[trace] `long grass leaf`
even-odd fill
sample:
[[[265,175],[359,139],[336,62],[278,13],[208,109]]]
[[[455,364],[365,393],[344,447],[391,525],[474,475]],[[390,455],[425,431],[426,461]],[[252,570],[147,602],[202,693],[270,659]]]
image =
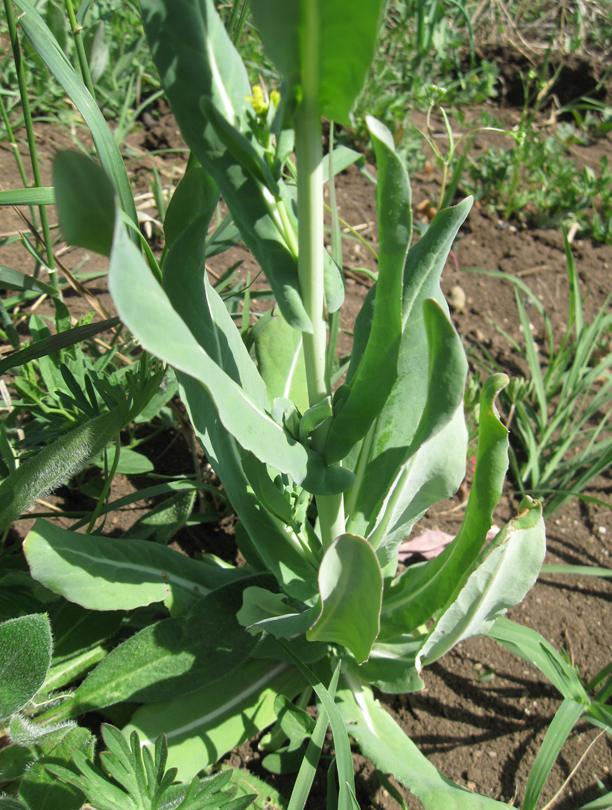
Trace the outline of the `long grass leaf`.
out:
[[[522,810],[535,810],[538,800],[552,768],[561,750],[573,728],[587,708],[587,704],[576,702],[570,699],[565,699],[559,708],[549,728],[531,769],[526,787]]]
[[[24,12],[20,18],[20,25],[35,49],[80,112],[91,132],[101,163],[113,181],[119,197],[121,207],[136,224],[137,216],[129,181],[120,153],[112,133],[95,101],[77,74],[46,24],[30,0],[15,0],[16,5]]]

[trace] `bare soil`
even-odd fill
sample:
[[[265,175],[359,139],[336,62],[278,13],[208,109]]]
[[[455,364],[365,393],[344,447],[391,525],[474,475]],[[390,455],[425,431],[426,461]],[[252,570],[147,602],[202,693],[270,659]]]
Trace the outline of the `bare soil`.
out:
[[[472,790],[519,805],[533,761],[561,698],[536,670],[484,637],[463,643],[424,673],[425,691],[405,696],[380,696],[382,701],[420,748],[445,775]],[[468,270],[473,267],[512,273],[529,283],[559,327],[567,316],[567,281],[561,233],[508,224],[476,205],[456,242],[443,276],[443,290],[456,304],[451,313],[468,351],[478,342],[512,375],[525,372],[506,340],[494,328],[501,325],[519,343],[521,338],[512,285]],[[542,576],[522,605],[512,610],[510,617],[535,629],[556,646],[563,647],[587,680],[612,659],[612,583],[600,578],[548,575]],[[612,512],[607,507],[573,501],[547,521],[548,563],[569,563],[609,567],[612,547]],[[159,120],[149,119],[129,141],[144,157],[131,165],[138,190],[148,192],[147,174],[155,161],[165,183],[180,176],[181,157],[146,157],[145,150],[181,146],[174,119],[164,113]],[[612,749],[609,736],[599,738],[554,807],[571,810],[598,797],[596,778],[612,791]],[[337,179],[340,215],[376,248],[376,217],[373,185],[353,167]],[[612,248],[576,239],[572,246],[590,315],[600,307],[612,284]],[[373,257],[360,242],[346,241],[344,261],[347,274],[347,298],[342,325],[348,332],[371,282],[355,269],[376,269]],[[177,539],[183,550],[207,550],[234,561],[237,557],[231,517],[219,523],[186,530]],[[168,475],[193,469],[193,457],[183,434],[166,431],[146,446],[157,472]],[[554,797],[598,733],[591,725],[578,724],[553,769],[543,795],[544,804]],[[391,807],[395,803],[379,783],[370,764],[356,753],[358,799],[362,807]],[[45,184],[50,182],[50,161],[58,148],[71,148],[74,139],[66,131],[40,124],[37,129]],[[254,740],[227,757],[232,764],[252,770],[289,795],[292,778],[273,778],[261,769],[261,755]],[[458,497],[433,509],[416,529],[437,528],[455,534],[464,513]],[[412,179],[414,206],[424,220],[439,189],[436,173],[430,166]],[[243,260],[242,272],[258,273],[246,249],[236,248],[212,261],[209,269],[218,275],[235,262]],[[8,143],[0,143],[0,184],[4,189],[21,187]],[[135,521],[150,504],[114,513],[106,530],[116,536]],[[8,266],[27,271],[32,263],[19,246],[0,246],[0,261]],[[518,498],[509,479],[494,521],[500,526],[516,512]],[[611,504],[612,478],[609,472],[597,479],[587,493]],[[105,267],[100,258],[70,251],[62,259],[72,269],[85,258],[87,271]],[[64,488],[54,499],[62,508],[75,510],[84,505],[75,489]],[[0,235],[23,229],[23,223],[11,212],[0,208]],[[113,486],[112,499],[139,488],[143,482],[118,476]],[[113,310],[102,278],[87,287],[107,309]],[[325,779],[318,778],[309,807],[326,807]],[[67,293],[67,302],[76,316],[90,308],[77,294]],[[22,538],[32,522],[24,519],[15,529]],[[610,137],[599,142],[598,148],[612,154]],[[406,798],[411,809],[420,806],[414,798]],[[351,338],[346,334],[341,350],[349,348]],[[26,319],[19,328],[26,334]]]

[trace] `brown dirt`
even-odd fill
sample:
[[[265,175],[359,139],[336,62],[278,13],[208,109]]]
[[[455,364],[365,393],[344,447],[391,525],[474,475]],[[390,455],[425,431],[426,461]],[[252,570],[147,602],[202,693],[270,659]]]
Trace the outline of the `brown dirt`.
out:
[[[560,702],[559,696],[537,671],[485,638],[467,641],[425,672],[425,691],[407,696],[382,697],[384,704],[428,757],[449,777],[471,789],[507,801],[520,802],[533,759]],[[471,267],[510,272],[527,280],[559,327],[567,313],[567,284],[561,236],[558,232],[531,230],[505,223],[476,206],[460,234],[442,279],[446,294],[459,285],[465,293],[465,307],[453,310],[453,318],[468,347],[478,341],[512,374],[523,369],[494,325],[500,325],[519,342],[521,337],[511,284],[466,271]],[[605,579],[543,575],[523,604],[513,610],[510,617],[534,628],[558,647],[563,647],[587,680],[612,659],[612,585]],[[612,512],[604,507],[575,501],[548,520],[548,561],[608,566],[612,543]],[[373,185],[354,168],[339,178],[337,195],[341,215],[376,248],[376,222]],[[612,751],[608,736],[599,739],[556,806],[561,810],[571,810],[597,797],[596,777],[612,791]],[[590,314],[598,308],[611,287],[612,248],[578,240],[572,245]],[[168,430],[147,446],[158,472],[168,474],[193,469],[193,459],[184,436]],[[574,730],[552,772],[542,797],[545,803],[554,796],[598,732],[583,723]],[[178,540],[191,551],[205,549],[231,560],[236,557],[230,521],[186,530]],[[356,754],[358,798],[362,807],[389,807],[394,804],[367,762]],[[152,120],[129,140],[133,149],[179,145],[173,120],[164,115],[159,123]],[[463,514],[459,500],[454,500],[431,511],[418,527],[457,532]],[[50,182],[50,161],[57,147],[71,146],[70,135],[42,124],[38,129],[45,184]],[[349,272],[342,326],[349,331],[370,283],[361,275]],[[258,773],[289,795],[292,779],[274,779],[262,772],[256,741],[234,752],[228,760]],[[155,160],[165,182],[178,177],[180,161],[173,155],[174,162],[147,156],[133,166],[138,189],[147,192],[146,171]],[[356,241],[345,242],[345,269],[376,268],[370,252]],[[427,170],[412,179],[415,206],[437,197],[436,175]],[[211,262],[211,271],[219,273],[238,260],[243,260],[242,272],[255,275],[257,268],[243,248],[236,248]],[[8,145],[0,143],[0,184],[5,188],[20,187]],[[107,531],[115,535],[132,523],[149,504],[112,515]],[[499,526],[516,511],[517,498],[509,482],[495,517]],[[19,247],[1,247],[2,264],[28,270],[30,262]],[[609,503],[612,480],[609,473],[597,480],[587,492]],[[113,486],[112,499],[135,490],[144,483],[118,476]],[[14,232],[23,226],[11,211],[0,209],[0,233]],[[79,508],[75,490],[64,489],[53,500],[66,509]],[[311,808],[325,807],[325,779],[320,778],[310,799]],[[76,316],[89,309],[77,295],[68,294],[69,304]],[[102,281],[95,281],[89,288],[107,306],[111,306]],[[71,250],[64,258],[71,268],[85,257]],[[100,267],[101,259],[87,256],[87,270]],[[22,537],[31,521],[22,521],[16,529]],[[415,799],[408,798],[410,808],[419,806]],[[341,348],[346,349],[351,341],[347,335]]]

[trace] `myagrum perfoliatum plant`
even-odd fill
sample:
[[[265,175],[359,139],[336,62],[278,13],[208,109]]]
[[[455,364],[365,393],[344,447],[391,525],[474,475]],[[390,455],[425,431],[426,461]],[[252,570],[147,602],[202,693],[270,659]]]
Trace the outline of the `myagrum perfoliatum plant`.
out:
[[[522,599],[537,577],[546,550],[540,503],[525,498],[515,519],[484,547],[507,467],[507,434],[493,404],[508,378],[494,374],[483,386],[475,475],[462,526],[454,542],[437,558],[398,573],[398,547],[430,505],[455,493],[464,475],[467,437],[462,407],[467,365],[461,341],[450,320],[439,282],[448,253],[472,202],[468,200],[439,214],[413,248],[410,183],[387,128],[374,119],[367,120],[378,168],[379,275],[355,322],[353,353],[343,385],[332,391],[330,335],[343,300],[343,277],[323,246],[323,193],[322,116],[345,125],[373,53],[383,0],[251,0],[253,15],[266,49],[284,78],[280,98],[254,103],[245,68],[209,0],[141,0],[143,20],[152,55],[176,119],[194,158],[169,207],[168,251],[161,267],[140,251],[121,193],[96,213],[99,232],[92,238],[90,204],[109,182],[101,169],[80,156],[61,158],[54,179],[61,223],[68,240],[110,253],[109,286],[120,317],[146,350],[174,368],[193,427],[238,516],[235,539],[249,566],[238,570],[188,558],[157,544],[82,536],[39,521],[24,543],[33,576],[70,600],[93,610],[129,610],[163,600],[172,616],[146,628],[109,653],[68,699],[48,713],[48,719],[65,718],[127,700],[142,703],[129,724],[147,741],[166,733],[170,762],[184,780],[274,720],[274,698],[314,687],[334,734],[340,808],[350,808],[355,796],[347,728],[382,772],[394,772],[427,808],[501,806],[496,801],[469,793],[441,777],[371,696],[371,684],[389,693],[421,688],[420,671],[463,639],[488,632],[506,609]],[[204,270],[207,231],[220,194],[270,284],[279,308],[254,337],[255,360]],[[295,149],[297,185],[284,170]]]

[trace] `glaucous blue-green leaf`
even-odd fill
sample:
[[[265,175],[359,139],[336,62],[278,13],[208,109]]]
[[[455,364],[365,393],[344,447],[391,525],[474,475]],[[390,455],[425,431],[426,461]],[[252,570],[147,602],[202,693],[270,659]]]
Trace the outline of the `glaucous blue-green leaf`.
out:
[[[356,535],[344,534],[337,538],[326,552],[321,562],[318,577],[321,611],[317,621],[307,633],[308,640],[333,642],[346,646],[360,664],[367,659],[380,628],[380,614],[383,584],[382,575],[376,555],[367,540]]]
[[[46,614],[34,614],[9,620],[0,624],[0,719],[6,719],[27,705],[43,685],[51,662],[52,648],[51,626]]]
[[[257,643],[257,639],[247,632],[237,621],[236,614],[242,603],[242,596],[247,580],[235,582],[214,591],[197,603],[187,615],[158,622],[145,628],[114,649],[91,673],[68,700],[64,701],[59,708],[62,717],[73,716],[128,700],[149,703],[177,698],[195,691],[206,684],[230,673],[245,662]]]
[[[383,503],[408,458],[408,452],[423,414],[429,392],[430,368],[426,314],[423,305],[426,299],[435,299],[447,314],[448,309],[440,287],[439,280],[454,239],[471,206],[471,198],[455,207],[439,212],[426,233],[409,252],[404,269],[402,300],[402,336],[398,364],[398,377],[389,397],[375,423],[363,441],[359,454],[351,462],[356,473],[356,485],[346,498],[349,516],[348,530],[366,537],[376,519]],[[367,346],[372,317],[373,298],[369,294],[355,324],[355,344],[357,355]]]
[[[172,306],[180,316],[204,351],[233,381],[239,385],[260,409],[269,409],[270,403],[265,384],[255,366],[240,334],[223,301],[208,279],[205,261],[205,250],[207,231],[207,217],[203,215],[195,219],[177,240],[169,252],[164,263],[163,285]]]
[[[395,556],[398,546],[406,536],[408,530],[404,522],[409,516],[415,518],[434,502],[453,493],[459,485],[465,473],[465,461],[467,446],[467,435],[463,415],[463,401],[467,364],[461,340],[439,304],[433,299],[428,299],[423,304],[429,354],[428,395],[416,433],[406,451],[407,459],[400,468],[376,518],[376,523],[369,526],[368,540],[376,550],[380,549],[379,559],[383,565]],[[445,444],[436,436],[444,432]],[[417,469],[423,458],[428,458],[421,468]],[[438,458],[432,455],[437,450]]]
[[[376,642],[371,651],[368,661],[361,665],[356,673],[359,679],[375,687],[388,694],[403,694],[423,690],[424,684],[417,671],[415,665],[417,654],[425,636],[405,636],[385,642]]]
[[[505,526],[484,550],[475,562],[469,575],[463,575],[458,586],[420,650],[416,662],[417,669],[435,661],[462,640],[488,632],[494,622],[510,608],[522,601],[537,579],[546,553],[545,533],[541,504],[526,497],[520,504],[518,516]]]
[[[243,120],[251,90],[242,60],[228,37],[211,0],[142,0],[141,5],[144,28],[159,75],[184,139],[200,163],[215,180],[246,245],[250,248],[267,277],[283,314],[291,326],[301,331],[312,332],[312,325],[302,304],[297,271],[297,258],[285,242],[284,230],[272,193],[242,167],[220,138],[206,115],[201,103],[202,97],[206,97],[231,126],[244,135]]]
[[[343,396],[329,431],[325,451],[327,463],[334,463],[344,458],[352,447],[365,436],[373,421],[380,413],[392,390],[398,376],[398,358],[402,333],[402,295],[403,273],[412,233],[411,190],[404,163],[396,152],[391,134],[385,126],[370,116],[368,126],[376,154],[378,173],[376,200],[378,215],[379,245],[378,280],[376,284],[374,307],[366,346],[358,362],[349,366],[346,382],[351,391]]]
[[[90,130],[102,166],[112,181],[119,197],[121,207],[133,222],[137,224],[137,216],[130,184],[120,151],[110,128],[103,116],[95,100],[90,94],[82,80],[77,74],[46,24],[30,0],[16,0],[16,4],[23,13],[19,20],[20,26],[42,59],[78,109]]]
[[[291,328],[281,314],[272,319],[256,337],[255,348],[260,373],[266,384],[271,402],[278,397],[290,399],[303,414],[308,408],[309,404],[301,333]]]
[[[165,734],[168,744],[168,767],[177,767],[177,779],[188,781],[202,769],[214,763],[227,752],[249,739],[275,721],[274,702],[279,693],[293,698],[304,686],[304,679],[296,669],[286,664],[267,660],[252,660],[224,677],[185,697],[143,707],[136,711],[130,724],[123,730],[125,735],[137,730],[143,744],[149,744],[161,734]]]
[[[259,488],[259,480],[269,475],[266,466],[245,452],[217,419],[214,406],[208,394],[197,382],[186,376],[179,374],[181,397],[186,405],[192,425],[211,465],[224,484],[224,489],[231,504],[240,518],[249,539],[266,568],[274,574],[282,588],[299,599],[308,600],[317,593],[316,578],[318,563],[315,555],[295,532],[275,514],[265,508],[256,493]],[[251,485],[249,467],[260,464],[264,467]]]
[[[472,792],[453,782],[438,771],[434,765],[426,758],[390,715],[373,697],[369,689],[355,682],[354,689],[341,689],[338,694],[338,706],[345,720],[349,734],[358,742],[361,753],[369,759],[377,769],[384,773],[390,773],[408,789],[420,802],[424,810],[503,810],[508,810],[509,805]]]
[[[79,534],[39,519],[25,540],[24,550],[33,578],[70,601],[92,610],[129,610],[164,600],[168,606],[187,606],[216,588],[243,574],[236,570],[203,564],[167,547],[141,540],[126,541]]]
[[[300,86],[309,88],[309,94],[317,100],[320,114],[343,125],[350,125],[350,111],[363,84],[374,54],[381,14],[384,2],[379,0],[262,0],[252,0],[251,5],[255,21],[267,52],[291,87]]]
[[[219,193],[217,185],[208,172],[200,166],[194,166],[188,169],[176,188],[170,200],[163,224],[167,247],[171,248],[178,237],[195,219],[202,216],[209,221],[202,228],[206,234],[208,224],[214,213],[219,199]]]
[[[234,157],[237,163],[243,167],[255,180],[265,186],[275,198],[281,195],[276,181],[273,177],[266,158],[257,151],[252,142],[227,120],[225,116],[208,97],[203,96],[200,103],[204,114],[212,126],[219,139]]]
[[[130,419],[125,407],[118,407],[113,410],[96,417],[66,434],[44,448],[24,463],[0,485],[0,531],[4,530],[36,501],[63,484],[83,469],[89,461],[97,456]]]
[[[140,253],[128,239],[122,221],[117,218],[109,271],[109,288],[120,317],[146,350],[197,381],[200,386],[208,391],[214,402],[221,422],[244,448],[275,468],[290,475],[298,483],[305,479],[307,456],[305,448],[290,437],[247,393],[202,347],[146,265]]]
[[[508,380],[505,374],[490,376],[485,382],[481,395],[479,432],[474,476],[462,526],[455,540],[447,546],[441,554],[421,566],[410,566],[395,580],[385,594],[381,632],[382,638],[412,631],[442,608],[455,590],[459,581],[475,560],[483,545],[492,523],[493,511],[499,501],[508,464],[508,432],[499,420],[494,400]]]
[[[53,163],[53,178],[57,206],[61,230],[68,244],[84,248],[106,256],[110,255],[113,238],[115,211],[115,190],[105,171],[86,155],[80,152],[70,151],[61,151],[56,156]]]
[[[238,619],[242,625],[249,629],[256,630],[263,630],[277,638],[294,638],[305,633],[315,622],[320,613],[320,606],[316,605],[302,612],[297,612],[287,603],[285,594],[273,593],[261,588],[251,587],[245,590],[243,603],[238,613]]]

